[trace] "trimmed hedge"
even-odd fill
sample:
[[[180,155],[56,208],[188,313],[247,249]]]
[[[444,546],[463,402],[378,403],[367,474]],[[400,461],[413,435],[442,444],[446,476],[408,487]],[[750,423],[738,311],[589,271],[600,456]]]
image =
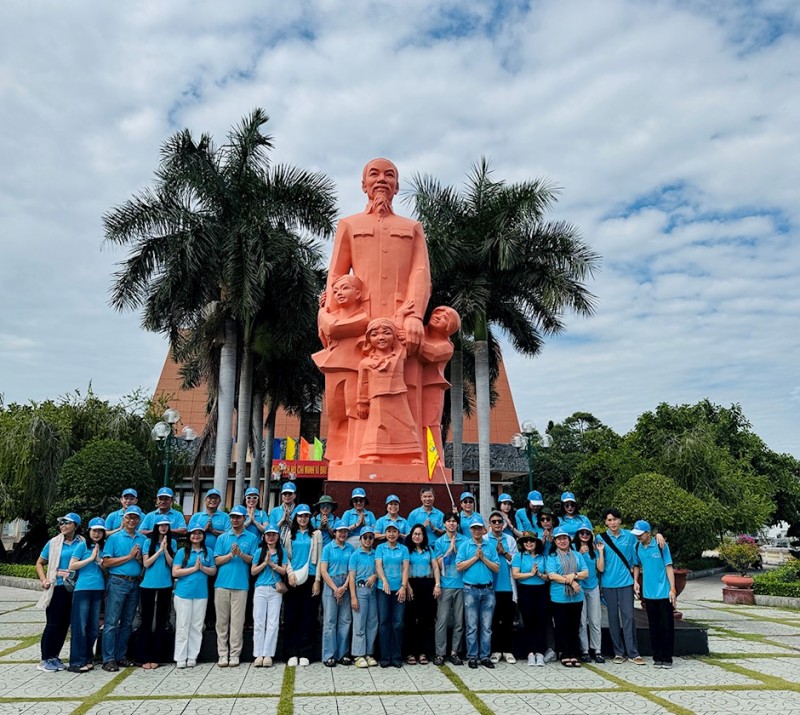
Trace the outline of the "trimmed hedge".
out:
[[[791,560],[776,569],[754,576],[754,591],[756,595],[761,595],[800,598],[800,560]]]
[[[38,580],[39,578],[34,565],[22,564],[6,564],[2,563],[0,566],[0,575],[34,579]]]

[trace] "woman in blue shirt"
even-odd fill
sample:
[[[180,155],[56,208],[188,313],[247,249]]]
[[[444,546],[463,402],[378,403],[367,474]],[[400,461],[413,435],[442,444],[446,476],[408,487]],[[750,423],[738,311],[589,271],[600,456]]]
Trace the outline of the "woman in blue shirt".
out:
[[[88,672],[94,668],[93,661],[94,645],[98,637],[100,612],[105,593],[105,575],[100,566],[102,551],[106,536],[105,521],[100,517],[90,520],[88,527],[88,538],[86,542],[78,544],[72,554],[69,564],[69,569],[77,572],[77,580],[73,595],[71,618],[70,665],[67,670],[71,672]]]
[[[282,593],[285,588],[282,578],[286,571],[286,564],[283,550],[279,540],[279,529],[270,523],[265,529],[262,545],[255,553],[251,567],[251,574],[256,577],[253,604],[253,618],[254,622],[253,645],[254,667],[271,667],[276,649],[282,600]]]
[[[582,610],[580,628],[581,661],[585,663],[591,662],[593,658],[596,663],[604,663],[605,659],[601,653],[601,600],[598,574],[602,573],[604,569],[604,542],[596,543],[591,523],[579,527],[573,542],[574,549],[583,556],[588,569],[589,576],[582,584],[584,596],[584,602]]]
[[[41,638],[41,661],[36,669],[47,672],[56,672],[67,669],[58,656],[65,642],[67,633],[70,625],[73,593],[64,584],[64,579],[70,576],[69,565],[73,552],[84,539],[77,533],[81,523],[81,517],[75,513],[69,513],[58,519],[59,534],[48,541],[37,560],[35,566],[44,592],[39,600],[38,607],[45,609],[46,625]]]
[[[553,531],[553,541],[555,545],[555,552],[547,558],[546,566],[550,585],[550,596],[553,612],[556,648],[565,667],[581,667],[581,663],[578,659],[580,652],[579,629],[584,597],[580,582],[588,578],[589,573],[583,556],[572,549],[568,532],[560,526]]]
[[[174,605],[176,614],[174,659],[178,669],[195,666],[202,642],[202,635],[208,599],[208,577],[216,575],[214,551],[206,547],[206,531],[204,527],[196,524],[189,528],[188,538],[189,544],[177,552],[173,561],[172,575],[176,580],[174,596]]]
[[[378,664],[373,655],[378,626],[377,611],[377,590],[375,586],[377,581],[376,558],[373,548],[374,540],[374,530],[370,527],[363,527],[360,538],[360,548],[351,554],[349,563],[351,608],[353,616],[353,627],[351,653],[357,668],[373,667]]]
[[[579,528],[583,527],[587,527],[591,528],[591,523],[586,516],[580,514],[575,496],[572,492],[564,492],[561,496],[561,501],[562,513],[560,521],[560,526],[566,530],[570,536],[570,538],[574,538]]]
[[[376,569],[379,578],[378,587],[378,603],[379,637],[381,656],[380,667],[385,668],[391,665],[397,668],[402,667],[401,651],[402,647],[404,615],[409,575],[409,550],[403,545],[398,543],[399,531],[396,525],[390,523],[385,527],[386,542],[376,548]]]
[[[319,572],[324,585],[322,594],[323,616],[322,649],[322,659],[325,667],[335,667],[339,662],[343,665],[353,665],[353,659],[347,655],[349,649],[352,614],[349,596],[349,568],[350,556],[354,553],[354,549],[347,541],[349,530],[346,525],[340,524],[335,530],[335,539],[323,548]]]
[[[538,515],[544,504],[542,495],[539,491],[533,490],[528,493],[524,508],[518,509],[515,514],[516,529],[521,532],[529,531],[539,536],[541,535],[540,528],[538,524]]]
[[[405,630],[407,634],[405,648],[407,654],[406,663],[410,665],[428,663],[429,654],[434,653],[433,640],[433,629],[436,616],[436,600],[441,594],[440,574],[438,561],[428,542],[427,528],[418,523],[411,530],[407,540],[409,551],[409,583],[407,593],[407,603],[405,611]]]
[[[161,651],[172,607],[172,588],[173,584],[171,572],[177,545],[171,534],[171,520],[165,517],[156,517],[153,533],[145,544],[143,555],[144,576],[140,588],[140,609],[141,621],[138,643],[138,661],[142,663],[142,669],[155,669],[159,667],[158,656]]]
[[[503,533],[508,535],[515,539],[521,536],[523,532],[516,527],[516,519],[513,507],[513,499],[509,494],[503,493],[498,498],[498,511],[503,515],[504,523]]]
[[[547,647],[546,639],[547,625],[550,618],[550,601],[543,542],[531,531],[526,531],[518,540],[518,553],[514,555],[511,564],[511,574],[517,585],[518,602],[524,630],[524,639],[529,649],[527,661],[529,666],[545,667],[544,654]]]

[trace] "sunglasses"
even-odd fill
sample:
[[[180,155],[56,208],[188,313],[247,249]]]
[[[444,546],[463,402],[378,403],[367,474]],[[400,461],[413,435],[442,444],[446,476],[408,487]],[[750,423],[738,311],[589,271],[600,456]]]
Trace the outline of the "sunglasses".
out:
[[[466,504],[470,503],[474,504],[474,500],[472,499],[466,499],[461,501],[462,504]]]
[[[234,519],[243,519],[244,517],[243,515],[234,513],[229,515],[229,518]]]
[[[74,524],[75,523],[70,520],[64,519],[59,519],[57,523],[60,526],[72,524]]]
[[[374,535],[370,534],[368,535],[363,535],[361,538],[365,540],[372,540],[374,539]]]
[[[539,518],[543,521],[552,521],[552,518],[549,516],[544,516],[544,515]]]
[[[502,520],[494,519],[489,521],[492,524],[503,524],[503,522]]]
[[[353,498],[351,501],[355,503],[358,503],[363,502],[366,500],[363,498]]]

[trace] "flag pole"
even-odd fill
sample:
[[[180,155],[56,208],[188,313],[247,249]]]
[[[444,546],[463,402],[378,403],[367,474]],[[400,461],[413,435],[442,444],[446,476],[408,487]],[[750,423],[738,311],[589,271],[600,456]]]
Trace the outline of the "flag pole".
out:
[[[451,508],[453,512],[456,512],[456,506],[454,501],[452,492],[445,473],[445,471],[440,457],[437,461],[442,477],[444,483],[448,492],[449,497],[451,502]]]

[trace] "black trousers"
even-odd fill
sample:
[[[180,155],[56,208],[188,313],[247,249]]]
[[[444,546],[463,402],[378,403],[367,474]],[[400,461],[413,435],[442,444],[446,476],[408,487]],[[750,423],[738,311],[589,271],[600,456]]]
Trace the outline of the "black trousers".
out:
[[[61,586],[50,586],[54,589],[52,598],[46,610],[46,623],[41,640],[41,660],[46,660],[58,657],[65,642],[71,619],[72,601],[73,593],[68,591],[62,584]]]
[[[137,661],[142,663],[159,662],[159,655],[163,648],[163,638],[167,628],[172,608],[172,588],[168,587],[159,589],[139,587],[141,623],[138,636]]]
[[[516,613],[516,607],[513,601],[513,592],[495,591],[495,606],[492,625],[492,652],[512,653],[513,626]]]
[[[312,645],[315,633],[319,623],[319,610],[320,596],[312,597],[314,578],[310,575],[306,582],[296,587],[289,587],[283,599],[284,611],[284,656],[286,660],[292,657],[305,657],[311,660],[312,656]]]
[[[413,592],[413,599],[406,601],[405,610],[405,631],[404,646],[407,655],[418,656],[422,654],[430,655],[434,653],[433,630],[436,617],[437,605],[433,595],[434,583],[433,577],[426,577],[422,578],[409,578],[409,584]]]
[[[551,618],[549,590],[549,584],[535,585],[526,585],[517,583],[518,603],[523,624],[525,645],[528,652],[544,654],[547,647],[547,625]]]
[[[583,605],[581,601],[573,603],[560,603],[552,602],[551,606],[554,618],[555,640],[556,650],[561,658],[577,658],[582,654],[579,639],[580,620]]]
[[[645,607],[647,612],[652,655],[655,662],[672,663],[674,648],[674,628],[673,607],[668,599],[645,599]]]

